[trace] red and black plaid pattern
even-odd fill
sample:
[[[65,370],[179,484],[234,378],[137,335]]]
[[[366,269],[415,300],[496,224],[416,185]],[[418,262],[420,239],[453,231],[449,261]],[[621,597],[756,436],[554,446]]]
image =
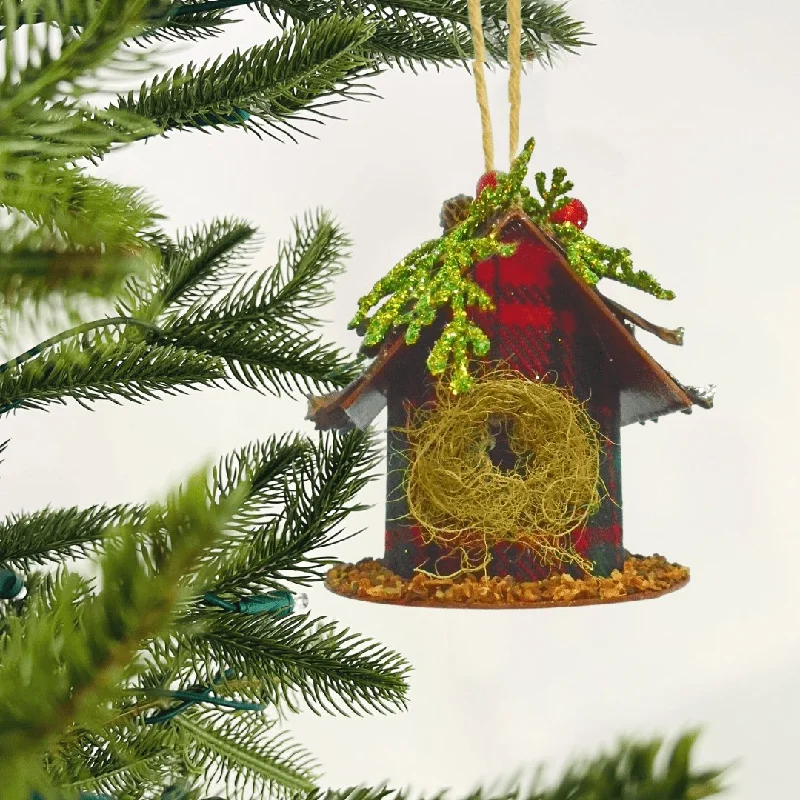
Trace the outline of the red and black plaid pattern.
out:
[[[488,360],[500,360],[533,380],[548,380],[568,389],[580,400],[586,402],[589,415],[599,423],[601,435],[608,440],[601,466],[601,477],[609,495],[585,526],[571,535],[579,553],[595,562],[595,574],[606,575],[622,565],[622,546],[619,433],[619,394],[607,356],[595,331],[580,316],[583,298],[548,248],[527,232],[513,234],[520,244],[511,258],[493,258],[474,266],[473,278],[493,299],[497,309],[486,313],[472,309],[471,317],[488,335],[492,344]],[[424,537],[409,515],[403,485],[407,443],[404,434],[390,429],[407,425],[409,402],[415,409],[434,398],[434,387],[425,365],[425,358],[445,322],[441,320],[425,332],[417,345],[407,350],[392,371],[388,399],[388,464],[385,566],[402,576],[410,579],[416,566],[444,575],[457,571],[461,561],[433,543],[424,544]],[[541,564],[530,550],[514,543],[494,546],[489,571],[491,575],[510,575],[519,580],[539,580],[549,575],[552,569]],[[574,571],[567,564],[562,571]]]

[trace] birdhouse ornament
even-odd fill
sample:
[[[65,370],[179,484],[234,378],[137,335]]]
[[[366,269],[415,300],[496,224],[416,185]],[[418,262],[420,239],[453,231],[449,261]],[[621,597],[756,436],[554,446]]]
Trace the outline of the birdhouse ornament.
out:
[[[584,233],[589,216],[562,167],[534,175],[535,193],[524,184],[535,143],[529,139],[505,173],[494,170],[486,99],[478,1],[469,0],[476,55],[474,70],[482,112],[485,171],[472,196],[460,195],[444,203],[440,217],[442,236],[418,247],[388,272],[360,302],[350,326],[363,335],[362,350],[373,358],[366,370],[345,389],[309,400],[309,417],[319,429],[366,429],[383,409],[387,409],[387,476],[384,557],[333,566],[326,579],[327,588],[342,595],[373,602],[459,608],[529,608],[616,602],[657,597],[686,585],[689,571],[658,556],[633,555],[623,546],[620,429],[624,426],[713,405],[713,387],[698,389],[682,384],[649,355],[636,338],[637,328],[674,345],[683,345],[683,331],[661,328],[605,296],[597,287],[601,279],[616,280],[667,301],[675,296],[647,272],[634,270],[629,250],[604,245]],[[512,29],[509,46],[512,78],[511,154],[517,150],[519,60]]]

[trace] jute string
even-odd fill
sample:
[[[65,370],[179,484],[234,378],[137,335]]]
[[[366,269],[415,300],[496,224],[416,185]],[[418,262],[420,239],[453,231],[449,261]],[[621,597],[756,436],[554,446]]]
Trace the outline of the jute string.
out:
[[[475,56],[473,67],[477,99],[480,111],[485,172],[494,170],[494,145],[485,73],[486,51],[482,20],[481,4],[480,0],[468,0],[468,12]],[[509,145],[509,164],[518,153],[521,98],[521,74],[522,68],[521,45],[522,22],[521,17],[521,0],[507,0],[507,19],[509,27],[508,54],[510,70],[508,93],[510,108]]]
[[[477,99],[480,111],[485,169],[486,173],[494,169],[494,147],[488,96],[485,74],[486,51],[483,30],[480,0],[468,0],[468,10],[475,57],[473,64],[473,71],[475,82]]]
[[[521,0],[507,0],[507,19],[509,27],[508,52],[508,58],[510,66],[508,93],[510,108],[509,162],[511,163],[517,154],[519,142],[521,95],[521,74],[522,68],[521,45],[522,24],[521,13]]]

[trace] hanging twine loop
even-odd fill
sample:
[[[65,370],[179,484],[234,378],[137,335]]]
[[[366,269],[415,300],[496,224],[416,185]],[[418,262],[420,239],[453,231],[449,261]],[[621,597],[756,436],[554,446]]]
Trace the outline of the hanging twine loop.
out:
[[[468,0],[468,11],[474,51],[473,73],[475,81],[476,95],[480,111],[485,172],[492,172],[494,168],[494,146],[491,119],[485,73],[486,52],[480,0]],[[519,145],[522,58],[521,53],[522,24],[521,15],[521,0],[507,0],[507,19],[509,28],[508,49],[508,58],[510,65],[508,92],[510,108],[509,149],[509,164],[514,161]]]
[[[521,47],[522,32],[521,0],[507,0],[507,19],[509,27],[508,50],[508,58],[510,65],[508,92],[510,109],[509,148],[509,163],[513,162],[518,153],[520,133],[521,83],[522,62]]]
[[[486,51],[483,30],[480,0],[468,0],[468,11],[475,58],[473,64],[473,72],[475,81],[476,93],[480,111],[485,169],[486,173],[492,171],[494,167],[494,147],[488,96],[485,74]]]

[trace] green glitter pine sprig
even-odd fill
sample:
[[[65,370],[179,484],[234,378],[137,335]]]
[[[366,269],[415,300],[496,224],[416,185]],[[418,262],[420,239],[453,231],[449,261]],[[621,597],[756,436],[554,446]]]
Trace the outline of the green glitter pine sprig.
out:
[[[669,300],[674,299],[675,293],[661,286],[651,274],[642,270],[634,271],[630,251],[626,248],[614,248],[600,243],[570,223],[553,224],[554,236],[562,246],[570,265],[591,285],[597,284],[601,278],[608,278],[645,292],[659,299]]]
[[[588,283],[594,287],[602,278],[614,280],[647,293],[659,299],[670,300],[675,298],[674,292],[664,288],[649,272],[634,270],[630,251],[626,248],[616,248],[602,244],[571,223],[554,223],[550,218],[552,214],[571,202],[568,192],[574,187],[566,178],[566,169],[559,167],[553,170],[550,190],[546,188],[546,173],[536,173],[535,180],[541,199],[535,198],[523,187],[522,209],[541,229],[550,235],[561,245],[572,268]]]
[[[483,311],[495,309],[491,297],[469,277],[470,267],[495,255],[507,257],[514,253],[516,244],[498,242],[497,220],[516,207],[525,212],[532,221],[561,245],[572,268],[590,285],[596,285],[601,278],[609,278],[641,290],[661,299],[673,299],[674,293],[665,289],[646,271],[634,271],[629,250],[602,245],[571,223],[553,223],[550,217],[571,201],[569,194],[573,187],[562,167],[554,168],[548,189],[545,172],[537,172],[534,179],[539,198],[523,185],[536,141],[530,138],[507,173],[497,173],[497,186],[484,188],[479,197],[471,202],[465,219],[440,238],[426,242],[405,257],[358,302],[358,310],[349,324],[350,329],[365,326],[364,344],[370,347],[382,342],[391,329],[406,326],[405,341],[410,345],[418,341],[422,328],[433,323],[440,308],[448,305],[453,315],[429,354],[427,365],[432,375],[442,375],[450,368],[450,388],[456,394],[468,391],[473,382],[469,372],[469,352],[478,357],[486,355],[490,347],[489,337],[468,317],[467,308],[473,306]],[[368,313],[388,297],[373,314]]]
[[[348,325],[351,329],[366,324],[364,343],[369,347],[381,342],[391,329],[406,325],[405,342],[413,345],[419,338],[422,328],[433,323],[440,308],[450,306],[452,318],[431,351],[427,364],[432,375],[441,375],[451,366],[450,386],[454,393],[466,392],[472,385],[468,364],[470,351],[478,357],[488,354],[490,343],[485,333],[468,318],[466,309],[472,305],[483,311],[495,308],[491,297],[468,276],[471,266],[495,255],[511,256],[517,245],[499,242],[496,229],[483,236],[480,229],[485,223],[516,205],[520,207],[523,196],[522,186],[534,145],[532,138],[514,162],[509,173],[497,175],[497,186],[487,188],[471,203],[467,218],[442,237],[426,242],[403,259],[359,301],[357,313]],[[368,312],[387,297],[386,301],[371,317]]]

